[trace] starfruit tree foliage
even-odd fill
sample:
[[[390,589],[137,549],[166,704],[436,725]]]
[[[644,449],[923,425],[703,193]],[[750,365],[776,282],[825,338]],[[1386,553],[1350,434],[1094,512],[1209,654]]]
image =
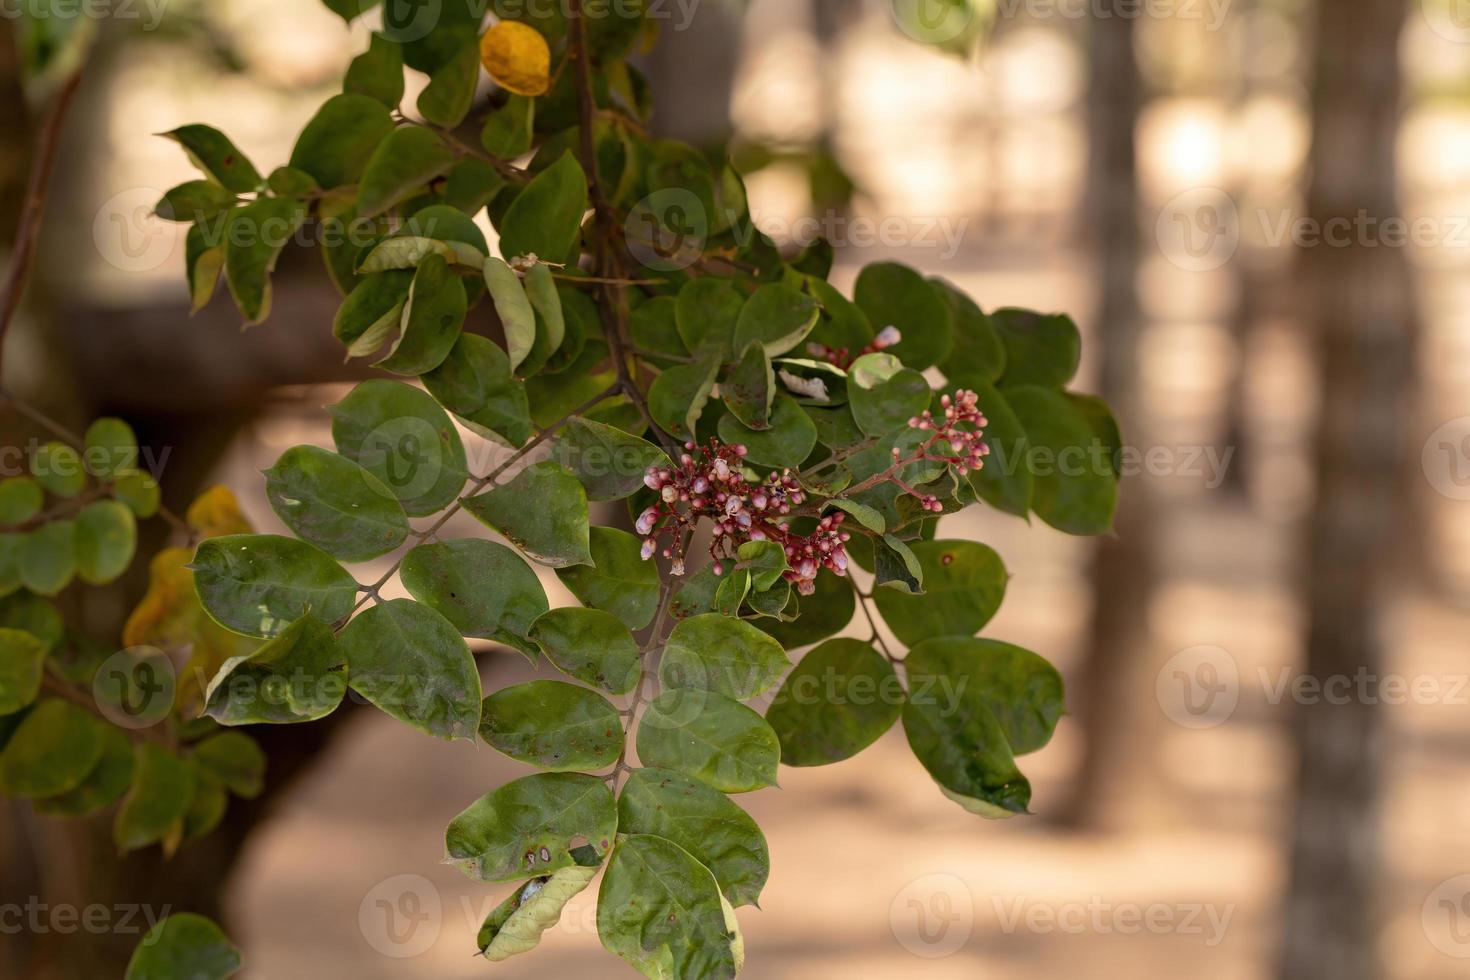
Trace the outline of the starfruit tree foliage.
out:
[[[29,801],[35,812],[46,817],[84,817],[112,809],[113,836],[120,852],[159,844],[167,853],[213,829],[224,816],[230,796],[253,797],[262,790],[265,758],[253,738],[199,717],[202,683],[225,658],[249,645],[203,615],[187,567],[194,549],[184,540],[152,557],[148,595],[128,620],[121,645],[83,633],[62,612],[75,608],[83,591],[115,582],[134,563],[138,520],[164,515],[177,522],[179,536],[191,540],[242,527],[232,493],[220,487],[205,493],[182,519],[162,510],[158,482],[142,464],[134,431],[122,419],[104,418],[92,424],[81,438],[57,439],[32,446],[28,453],[28,474],[0,479],[0,795]]]
[[[1117,429],[1101,401],[1069,390],[1079,363],[1079,332],[1066,316],[981,307],[949,285],[890,262],[864,268],[850,297],[830,285],[831,247],[785,256],[751,224],[740,174],[689,145],[649,137],[650,93],[628,56],[652,40],[654,24],[639,5],[478,5],[446,0],[437,20],[376,32],[278,168],[260,170],[220,130],[194,123],[171,132],[201,171],[159,203],[159,214],[190,223],[188,287],[199,305],[221,277],[247,322],[268,314],[271,266],[292,237],[316,246],[343,298],[332,328],[351,358],[367,360],[375,374],[329,408],[334,445],[292,447],[266,473],[266,495],[291,535],[237,534],[203,540],[190,565],[201,604],[217,626],[259,645],[220,664],[204,692],[204,714],[224,725],[307,722],[334,710],[346,687],[411,728],[445,740],[477,738],[540,771],[498,787],[466,787],[466,805],[445,830],[447,859],[476,880],[514,885],[479,933],[479,950],[494,961],[528,950],[601,871],[597,924],[604,946],[650,977],[730,977],[744,961],[733,907],[755,903],[770,870],[763,834],[732,797],[776,784],[778,765],[816,766],[851,758],[897,724],[942,794],[984,818],[1027,813],[1032,791],[1016,760],[1046,744],[1063,709],[1061,677],[1040,655],[994,638],[978,638],[1004,598],[1008,572],[992,548],[939,533],[943,517],[980,504],[1079,535],[1107,532],[1115,505]],[[484,691],[470,640],[521,650],[545,675],[527,684]],[[552,570],[579,604],[551,610],[535,567]],[[493,468],[471,466],[465,434],[505,447]],[[490,533],[453,539],[441,532],[463,510]],[[424,83],[406,104],[406,72]],[[383,598],[395,576],[408,598]],[[359,5],[328,3],[350,22]]]

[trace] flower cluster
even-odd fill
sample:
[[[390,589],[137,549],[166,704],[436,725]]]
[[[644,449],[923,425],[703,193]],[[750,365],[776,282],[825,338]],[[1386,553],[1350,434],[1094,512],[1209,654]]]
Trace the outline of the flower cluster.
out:
[[[654,467],[645,474],[645,484],[659,494],[659,501],[642,512],[635,526],[644,539],[641,556],[646,560],[658,553],[671,560],[674,575],[684,574],[684,541],[702,518],[713,521],[713,542],[710,549],[716,575],[723,574],[725,562],[735,560],[741,544],[769,539],[783,547],[790,568],[784,575],[803,595],[813,592],[818,571],[823,567],[844,575],[849,561],[845,546],[850,536],[841,527],[845,514],[826,515],[810,535],[797,534],[787,525],[792,514],[808,497],[790,471],[772,472],[765,481],[749,481],[741,470],[746,448],[740,445],[723,445],[713,440],[704,448],[688,442],[675,467]],[[658,539],[664,535],[671,540],[661,548]]]
[[[961,388],[952,395],[941,396],[942,417],[936,417],[929,409],[909,420],[909,428],[933,433],[913,458],[902,461],[899,447],[892,449],[895,470],[911,463],[923,461],[943,462],[955,467],[958,474],[964,476],[973,470],[980,470],[991,448],[983,441],[984,429],[988,422],[978,407],[978,393]],[[893,477],[909,493],[918,498],[924,510],[936,513],[943,512],[943,506],[936,496],[922,494]]]
[[[807,350],[813,357],[824,360],[845,371],[859,358],[865,355],[882,351],[901,343],[903,333],[897,328],[891,325],[886,327],[866,346],[855,355],[847,348],[832,348],[822,344],[813,342],[807,345]]]

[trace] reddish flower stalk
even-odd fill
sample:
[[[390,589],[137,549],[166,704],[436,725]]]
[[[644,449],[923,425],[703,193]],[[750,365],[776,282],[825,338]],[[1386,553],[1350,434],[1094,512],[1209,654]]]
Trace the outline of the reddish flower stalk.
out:
[[[684,574],[682,543],[702,518],[712,520],[714,537],[710,550],[716,575],[723,574],[725,562],[737,560],[739,547],[749,541],[770,540],[782,546],[790,568],[783,576],[803,594],[812,594],[819,569],[827,568],[842,576],[849,564],[845,546],[851,535],[841,529],[844,513],[825,516],[810,535],[797,534],[787,525],[794,508],[805,502],[807,495],[790,471],[772,472],[765,481],[748,481],[740,469],[747,449],[740,445],[722,445],[712,440],[705,448],[689,442],[673,468],[654,467],[645,474],[645,485],[659,493],[661,500],[643,511],[636,523],[637,532],[645,536],[641,556],[646,560],[660,552],[672,561],[674,575]],[[660,549],[658,538],[668,536],[671,542]]]
[[[906,458],[899,446],[892,449],[894,461],[889,468],[846,490],[843,496],[850,496],[886,482],[892,482],[906,493],[918,499],[922,508],[928,512],[943,513],[943,504],[935,495],[923,493],[906,483],[899,475],[905,468],[920,462],[941,462],[954,467],[960,476],[982,468],[991,448],[984,441],[984,429],[988,422],[978,407],[978,393],[961,388],[952,395],[941,396],[942,417],[936,418],[929,409],[908,421],[910,428],[934,433]]]

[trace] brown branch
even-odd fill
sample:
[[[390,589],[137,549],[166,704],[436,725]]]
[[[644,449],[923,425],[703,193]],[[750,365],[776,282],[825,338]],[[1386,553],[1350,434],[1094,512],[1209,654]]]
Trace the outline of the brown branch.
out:
[[[25,201],[8,270],[0,294],[0,356],[3,356],[3,340],[19,307],[34,260],[46,200],[65,119],[82,80],[82,73],[79,69],[67,79],[52,102],[43,126],[29,179]]]

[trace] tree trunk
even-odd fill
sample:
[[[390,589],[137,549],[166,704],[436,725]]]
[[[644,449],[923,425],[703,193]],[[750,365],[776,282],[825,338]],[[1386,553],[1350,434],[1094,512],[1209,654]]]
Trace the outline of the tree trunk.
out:
[[[1101,17],[1090,21],[1090,69],[1088,115],[1090,154],[1088,208],[1099,286],[1096,320],[1101,394],[1116,411],[1126,442],[1140,439],[1136,399],[1140,310],[1135,289],[1139,252],[1139,199],[1136,180],[1135,129],[1142,101],[1141,83],[1133,51],[1134,17]],[[1148,487],[1143,479],[1127,480],[1121,490],[1114,535],[1100,540],[1092,564],[1093,609],[1081,671],[1080,700],[1075,706],[1084,730],[1082,757],[1072,794],[1059,820],[1075,828],[1096,828],[1105,822],[1110,762],[1118,757],[1116,749],[1127,711],[1123,700],[1130,660],[1146,636],[1144,616],[1155,578]]]
[[[1316,333],[1322,408],[1314,451],[1318,499],[1309,523],[1305,593],[1308,606],[1307,673],[1316,678],[1384,675],[1384,604],[1406,515],[1410,405],[1413,317],[1407,267],[1401,249],[1362,237],[1353,219],[1362,212],[1380,221],[1396,214],[1394,152],[1401,103],[1397,43],[1406,7],[1398,0],[1350,0],[1317,4],[1313,141],[1308,211],[1316,223],[1347,219],[1354,242],[1342,248],[1323,244],[1302,250],[1303,319]],[[1377,837],[1381,729],[1373,698],[1350,698],[1347,703],[1300,705],[1295,719],[1299,766],[1291,875],[1279,976],[1292,980],[1369,980],[1381,974],[1375,951],[1379,857]]]

